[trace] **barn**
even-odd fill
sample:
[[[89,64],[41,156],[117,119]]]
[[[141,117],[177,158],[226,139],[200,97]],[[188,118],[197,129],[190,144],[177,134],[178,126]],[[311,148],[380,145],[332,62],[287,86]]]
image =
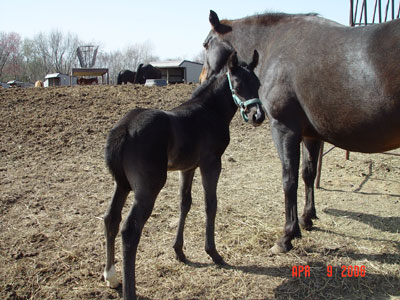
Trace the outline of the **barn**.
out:
[[[77,83],[77,77],[72,77],[72,85],[70,80],[71,80],[69,75],[60,73],[52,73],[54,74],[50,74],[46,75],[44,83],[44,87],[57,86],[65,86],[76,85]]]
[[[170,61],[156,62],[151,62],[150,64],[160,69],[162,73],[162,79],[165,79],[169,84],[178,83],[195,83],[199,82],[199,77],[202,70],[203,64],[186,60],[174,60]]]

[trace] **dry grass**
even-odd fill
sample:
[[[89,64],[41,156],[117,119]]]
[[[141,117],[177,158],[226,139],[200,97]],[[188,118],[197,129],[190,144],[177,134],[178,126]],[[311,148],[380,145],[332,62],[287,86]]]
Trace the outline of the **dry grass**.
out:
[[[172,247],[179,215],[178,173],[170,173],[167,183],[159,196],[152,216],[146,225],[139,248],[137,271],[137,290],[141,299],[400,299],[400,157],[351,153],[350,161],[345,161],[343,150],[335,149],[325,157],[321,186],[316,192],[317,213],[319,217],[312,232],[303,232],[303,238],[294,242],[295,248],[287,255],[269,256],[268,251],[282,231],[284,214],[280,163],[269,134],[268,124],[256,129],[251,128],[237,116],[233,119],[231,143],[223,157],[223,170],[218,188],[219,204],[216,226],[216,243],[227,264],[221,267],[215,266],[204,251],[204,208],[201,180],[197,172],[194,180],[192,209],[189,215],[185,232],[185,252],[190,262],[186,265],[175,261]],[[121,297],[120,291],[106,288],[101,278],[105,257],[102,216],[111,197],[113,183],[103,163],[103,150],[107,131],[128,109],[139,106],[166,108],[174,107],[189,96],[194,86],[183,85],[164,88],[127,86],[119,87],[76,87],[72,88],[0,90],[0,128],[1,132],[0,167],[1,196],[0,202],[0,299],[117,299]],[[346,278],[341,276],[342,266],[366,266],[366,277]],[[292,278],[292,268],[296,265],[308,265],[311,269],[311,278]],[[303,186],[301,182],[299,189],[299,210],[303,205]],[[327,277],[327,266],[332,266],[333,277]],[[118,250],[117,257],[120,269],[121,256]],[[128,200],[124,215],[131,206]]]

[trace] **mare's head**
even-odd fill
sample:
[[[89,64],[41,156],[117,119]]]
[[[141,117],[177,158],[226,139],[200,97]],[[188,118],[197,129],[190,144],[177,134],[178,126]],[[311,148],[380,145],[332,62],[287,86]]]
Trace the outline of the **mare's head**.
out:
[[[202,72],[199,79],[201,83],[215,75],[219,74],[226,64],[229,57],[235,51],[233,47],[226,41],[222,39],[223,34],[231,31],[231,27],[227,25],[221,23],[217,15],[214,11],[210,11],[210,16],[209,18],[212,29],[203,43],[203,47],[205,48],[205,60]]]
[[[254,50],[252,62],[248,64],[243,63],[239,63],[236,51],[230,54],[227,60],[227,68],[223,68],[220,70],[227,70],[226,74],[233,99],[236,104],[239,108],[242,116],[245,121],[249,121],[254,126],[258,126],[265,120],[265,114],[260,100],[259,99],[258,91],[260,87],[260,82],[253,69],[257,66],[259,57],[258,52]]]

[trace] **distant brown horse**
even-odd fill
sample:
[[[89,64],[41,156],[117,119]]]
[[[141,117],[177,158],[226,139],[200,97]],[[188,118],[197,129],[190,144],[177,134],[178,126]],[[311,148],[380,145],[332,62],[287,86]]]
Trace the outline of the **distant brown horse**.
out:
[[[270,121],[271,133],[282,163],[282,180],[285,199],[286,220],[283,235],[272,248],[272,252],[288,252],[292,247],[292,238],[301,237],[299,222],[306,230],[312,227],[312,219],[317,218],[314,202],[314,184],[321,141],[326,141],[347,150],[368,153],[382,152],[400,147],[400,20],[362,28],[351,28],[314,15],[262,14],[235,20],[220,20],[215,12],[211,11],[209,18],[211,25],[211,30],[204,43],[206,50],[205,75],[206,79],[219,72],[218,62],[226,49],[233,48],[245,59],[250,49],[257,48],[260,52],[259,68],[255,70],[261,82],[260,96]],[[298,219],[297,204],[297,195],[300,159],[300,145],[301,141],[303,153],[302,176],[305,183],[306,201],[302,217]]]
[[[96,84],[97,86],[98,82],[98,81],[97,77],[91,78],[82,78],[82,77],[77,80],[78,85],[91,85]]]
[[[39,80],[35,82],[35,87],[43,87],[43,82]]]

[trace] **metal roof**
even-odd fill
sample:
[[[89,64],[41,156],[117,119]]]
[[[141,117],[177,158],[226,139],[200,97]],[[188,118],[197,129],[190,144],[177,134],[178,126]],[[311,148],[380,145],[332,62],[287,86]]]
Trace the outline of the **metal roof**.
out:
[[[172,60],[170,61],[151,62],[150,63],[152,66],[159,68],[179,68],[184,66],[182,66],[184,63],[195,64],[203,65],[199,63],[186,60]]]
[[[60,73],[54,73],[50,74],[47,74],[45,77],[45,79],[53,78],[57,78],[61,77],[59,76],[63,74]]]

